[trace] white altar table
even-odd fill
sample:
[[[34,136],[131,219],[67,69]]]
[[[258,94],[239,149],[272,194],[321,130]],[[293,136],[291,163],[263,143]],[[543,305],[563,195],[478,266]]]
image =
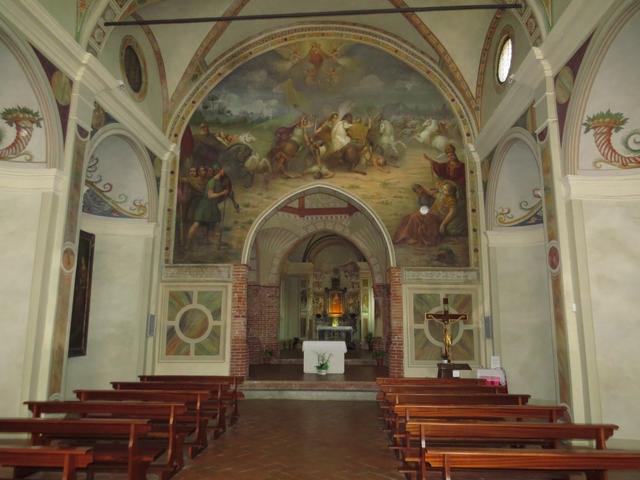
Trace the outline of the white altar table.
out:
[[[347,350],[346,345],[344,341],[304,341],[302,347],[304,354],[304,373],[316,373],[317,357],[318,353],[325,353],[330,354],[328,374],[344,374],[344,357]]]

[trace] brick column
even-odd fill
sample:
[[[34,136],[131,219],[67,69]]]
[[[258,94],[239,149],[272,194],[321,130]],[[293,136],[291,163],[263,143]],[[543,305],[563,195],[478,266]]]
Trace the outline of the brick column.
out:
[[[238,375],[247,376],[249,364],[247,341],[247,301],[248,265],[233,265],[232,270],[232,302],[231,311],[232,315],[231,322],[231,350],[230,375]]]
[[[280,286],[275,286],[252,285],[248,287],[248,297],[250,300],[247,309],[247,333],[249,349],[249,358],[251,364],[257,364],[262,363],[263,355],[263,351],[268,348],[272,350],[277,357],[279,353],[278,334],[280,318]]]
[[[389,304],[390,308],[390,333],[391,341],[388,354],[389,362],[389,375],[392,377],[404,377],[404,346],[403,323],[403,305],[402,288],[401,269],[398,267],[390,267],[388,271],[389,292],[390,300]]]

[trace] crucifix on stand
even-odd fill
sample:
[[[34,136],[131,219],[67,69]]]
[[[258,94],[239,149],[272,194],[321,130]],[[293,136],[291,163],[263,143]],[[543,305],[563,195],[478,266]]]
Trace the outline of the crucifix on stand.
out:
[[[449,301],[447,295],[443,299],[442,313],[425,313],[425,320],[433,320],[441,323],[443,330],[443,339],[444,349],[442,362],[438,364],[438,378],[453,378],[453,370],[471,370],[470,366],[465,363],[452,363],[451,352],[452,340],[451,325],[458,322],[468,320],[467,314],[451,313],[449,307]]]

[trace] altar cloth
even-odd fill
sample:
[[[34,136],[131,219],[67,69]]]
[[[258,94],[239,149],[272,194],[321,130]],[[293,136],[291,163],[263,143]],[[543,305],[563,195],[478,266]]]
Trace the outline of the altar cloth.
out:
[[[304,373],[316,373],[316,366],[318,362],[318,354],[325,353],[330,354],[328,374],[344,374],[344,357],[347,350],[345,341],[304,341],[302,347],[304,354],[304,360],[303,369]]]

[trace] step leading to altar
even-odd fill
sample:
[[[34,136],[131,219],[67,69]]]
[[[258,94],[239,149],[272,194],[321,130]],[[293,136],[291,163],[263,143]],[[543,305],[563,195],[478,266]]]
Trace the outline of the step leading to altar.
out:
[[[301,364],[281,364],[277,365],[251,365],[249,376],[240,387],[246,398],[255,399],[285,399],[308,400],[339,400],[352,401],[357,400],[374,401],[377,390],[375,378],[379,376],[387,376],[387,368],[367,365],[345,365],[345,374],[331,374],[323,375],[303,373]]]

